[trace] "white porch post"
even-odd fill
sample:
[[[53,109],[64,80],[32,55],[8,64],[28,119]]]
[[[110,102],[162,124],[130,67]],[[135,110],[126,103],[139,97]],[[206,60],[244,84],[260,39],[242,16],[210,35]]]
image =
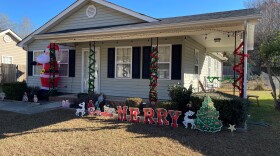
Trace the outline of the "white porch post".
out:
[[[244,76],[243,87],[244,85],[243,90],[243,98],[247,98],[247,70],[248,54],[247,56],[248,52],[248,44],[247,46],[248,40],[248,24],[246,19],[244,22],[244,56],[245,54],[244,59]]]

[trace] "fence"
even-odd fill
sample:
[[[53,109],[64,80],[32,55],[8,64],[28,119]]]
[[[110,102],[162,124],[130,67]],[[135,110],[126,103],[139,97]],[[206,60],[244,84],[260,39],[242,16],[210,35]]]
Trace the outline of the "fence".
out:
[[[14,82],[18,81],[22,81],[26,79],[26,66],[24,65],[7,64],[6,64],[0,64],[0,82],[1,84],[6,83]]]

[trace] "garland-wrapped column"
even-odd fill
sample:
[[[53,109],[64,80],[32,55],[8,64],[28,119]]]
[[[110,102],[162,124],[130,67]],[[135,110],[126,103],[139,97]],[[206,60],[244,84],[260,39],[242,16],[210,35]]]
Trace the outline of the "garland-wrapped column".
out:
[[[56,64],[56,60],[55,47],[55,43],[50,43],[50,67],[49,72],[50,72],[49,76],[50,74],[49,82],[50,80],[49,85],[49,91],[50,95],[54,94],[55,88],[55,78],[56,70],[55,72],[56,66],[55,68]]]
[[[92,45],[90,41],[90,45],[89,60],[89,75],[88,86],[89,84],[88,92],[91,99],[92,97],[94,92],[95,86],[94,87],[95,75],[95,65],[96,61],[95,56],[95,41],[93,47],[93,48],[92,50]]]
[[[149,100],[151,104],[156,104],[158,99],[157,86],[158,86],[157,82],[158,78],[158,59],[159,61],[158,52],[158,37],[157,39],[157,46],[155,47],[151,46],[150,60],[150,85]],[[151,40],[151,44],[152,46],[153,41],[152,43],[152,38]]]

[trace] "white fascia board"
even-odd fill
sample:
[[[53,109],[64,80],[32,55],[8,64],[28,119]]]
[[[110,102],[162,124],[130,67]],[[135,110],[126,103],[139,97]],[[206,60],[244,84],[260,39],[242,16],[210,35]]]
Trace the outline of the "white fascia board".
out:
[[[22,41],[22,39],[10,29],[8,29],[0,33],[0,35],[2,35],[8,33],[9,33],[19,41]]]
[[[138,13],[126,8],[122,7],[106,1],[107,0],[92,0],[92,1],[100,4],[113,9],[124,13],[132,16],[143,20],[149,22],[155,22],[160,20]]]

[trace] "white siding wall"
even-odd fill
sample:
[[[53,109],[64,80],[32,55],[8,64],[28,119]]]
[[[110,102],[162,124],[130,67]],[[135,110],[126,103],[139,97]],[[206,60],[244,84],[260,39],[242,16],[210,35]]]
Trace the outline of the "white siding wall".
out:
[[[198,80],[200,79],[202,82],[203,84],[204,80],[204,76],[207,75],[206,65],[205,64],[206,54],[205,47],[200,44],[191,38],[189,36],[188,38],[184,40],[184,48],[183,46],[184,51],[183,56],[183,60],[186,60],[184,64],[183,63],[184,75],[184,86],[187,88],[192,84],[195,91],[199,91],[199,87]],[[195,71],[193,70],[195,69],[194,64],[194,59],[195,49],[199,50],[199,75],[194,75]]]
[[[59,31],[63,30],[72,29],[82,28],[95,27],[106,26],[115,25],[126,24],[143,22],[144,21],[139,19],[123,13],[112,9],[102,5],[96,3],[90,2],[67,18],[60,23],[55,27],[50,30],[49,32]],[[86,14],[86,10],[88,6],[94,4],[97,9],[97,13],[95,17],[93,18],[88,18]]]

